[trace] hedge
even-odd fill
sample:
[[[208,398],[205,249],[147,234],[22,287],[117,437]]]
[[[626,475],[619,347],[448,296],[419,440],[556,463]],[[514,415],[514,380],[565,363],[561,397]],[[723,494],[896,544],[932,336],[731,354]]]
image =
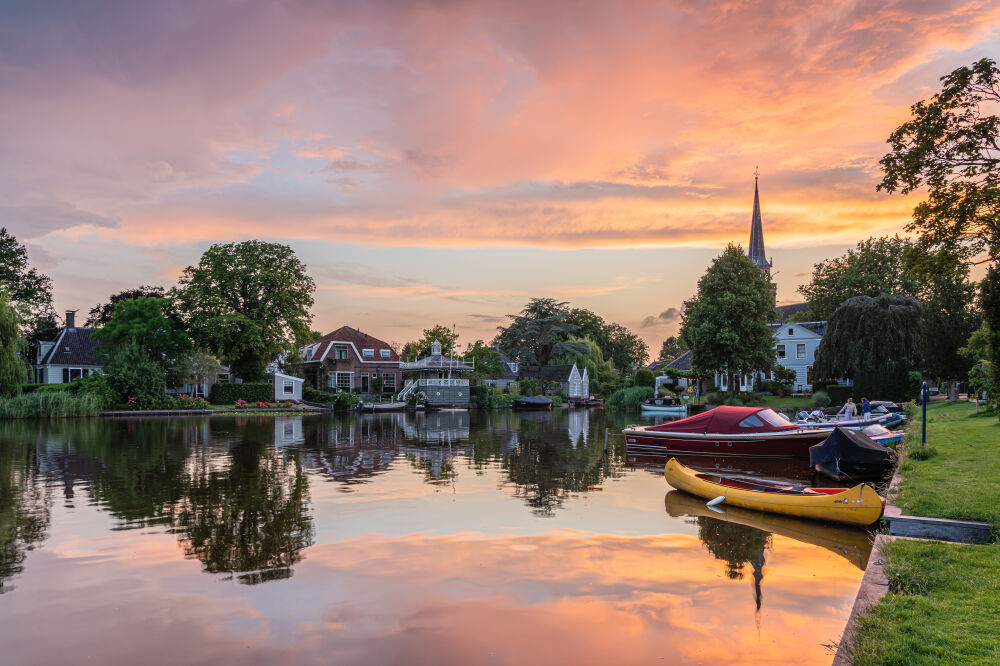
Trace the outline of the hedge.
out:
[[[848,399],[853,396],[853,387],[849,386],[834,384],[826,386],[826,391],[830,399],[830,405],[842,405],[846,403]]]
[[[257,383],[217,383],[212,388],[209,399],[212,404],[230,405],[241,399],[251,402],[269,402],[274,400],[274,388],[270,383],[261,382]]]

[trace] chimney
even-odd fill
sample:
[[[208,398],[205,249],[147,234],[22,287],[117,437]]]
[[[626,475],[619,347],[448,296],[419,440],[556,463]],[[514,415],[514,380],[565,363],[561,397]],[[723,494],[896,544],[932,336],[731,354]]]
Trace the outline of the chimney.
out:
[[[67,310],[65,314],[65,326],[68,328],[75,328],[75,310]]]

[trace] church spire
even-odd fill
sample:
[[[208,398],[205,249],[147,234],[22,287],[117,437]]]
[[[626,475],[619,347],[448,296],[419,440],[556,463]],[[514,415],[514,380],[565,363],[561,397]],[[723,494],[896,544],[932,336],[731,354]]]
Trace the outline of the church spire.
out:
[[[766,258],[763,237],[762,223],[759,200],[759,195],[757,182],[758,178],[758,173],[755,168],[755,186],[753,210],[749,248],[749,258],[763,271],[767,272],[771,267],[771,265]]]

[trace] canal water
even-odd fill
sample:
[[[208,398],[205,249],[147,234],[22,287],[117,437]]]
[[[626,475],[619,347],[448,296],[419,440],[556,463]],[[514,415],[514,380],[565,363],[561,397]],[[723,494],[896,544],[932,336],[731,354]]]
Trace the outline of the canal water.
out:
[[[830,663],[829,647],[842,633],[870,553],[868,533],[734,509],[717,515],[695,498],[670,490],[662,476],[663,459],[629,455],[618,432],[639,414],[564,409],[556,412],[203,417],[0,422],[0,662],[6,664],[90,663],[479,664]],[[802,472],[795,465],[760,472],[787,476]],[[705,461],[710,466],[746,468],[747,462]],[[604,429],[613,433],[605,455]]]

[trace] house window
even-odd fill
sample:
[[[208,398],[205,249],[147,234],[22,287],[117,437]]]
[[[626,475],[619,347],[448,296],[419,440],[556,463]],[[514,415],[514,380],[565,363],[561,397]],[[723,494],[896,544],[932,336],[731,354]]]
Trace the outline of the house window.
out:
[[[217,375],[217,383],[230,383],[230,375],[227,373],[221,373]]]
[[[75,379],[85,376],[83,368],[63,368],[62,373],[62,383],[68,383]]]
[[[806,382],[811,385],[813,382],[812,374],[813,372],[813,366],[808,366],[806,370]]]
[[[337,389],[341,391],[351,391],[351,372],[338,372],[336,375],[335,384]]]
[[[385,392],[390,392],[395,393],[396,385],[396,378],[395,374],[390,373],[382,374],[383,380],[383,388]]]
[[[796,359],[806,359],[806,346],[803,342],[796,345]]]
[[[782,359],[786,357],[785,344],[777,344],[776,347],[776,354],[777,358]]]
[[[294,387],[292,381],[283,381],[283,395],[294,395]]]
[[[389,349],[381,349],[380,351],[380,355],[382,359],[387,359],[391,358],[391,353]]]
[[[362,349],[362,354],[364,358],[374,358],[374,349]]]
[[[788,334],[789,336],[793,336],[794,334],[794,329],[790,328],[788,330]]]
[[[337,345],[335,348],[335,360],[348,360],[348,346],[344,345]]]

